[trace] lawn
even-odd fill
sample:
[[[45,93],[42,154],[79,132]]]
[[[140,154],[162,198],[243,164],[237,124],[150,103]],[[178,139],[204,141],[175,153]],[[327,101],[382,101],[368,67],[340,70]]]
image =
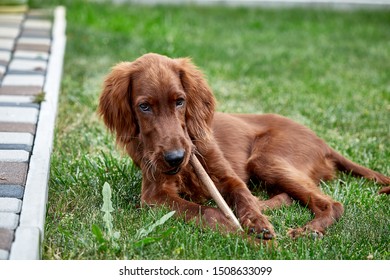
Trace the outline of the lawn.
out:
[[[142,6],[130,5],[115,6],[99,1],[77,1],[57,1],[67,7],[67,44],[64,71],[51,165],[51,174],[43,253],[45,259],[390,259],[390,197],[377,195],[378,186],[372,182],[342,174],[335,180],[321,184],[322,190],[344,204],[345,213],[341,220],[329,229],[322,240],[306,238],[292,240],[286,236],[287,229],[305,224],[313,216],[308,210],[298,205],[266,212],[277,231],[278,246],[274,248],[253,245],[235,235],[225,236],[209,230],[202,230],[177,218],[162,219],[170,210],[157,208],[139,208],[141,175],[130,159],[115,147],[113,136],[109,134],[96,114],[98,98],[104,77],[116,62],[133,59],[147,52],[155,52],[174,57],[190,56],[204,72],[218,100],[218,111],[257,113],[272,112],[282,114],[310,127],[333,147],[354,161],[386,174],[390,174],[390,11],[343,11],[299,9],[258,9],[211,7]],[[111,226],[101,210],[103,204],[112,201]],[[106,181],[111,187],[112,197],[103,199],[102,188]],[[32,6],[46,7],[56,1],[31,1]]]

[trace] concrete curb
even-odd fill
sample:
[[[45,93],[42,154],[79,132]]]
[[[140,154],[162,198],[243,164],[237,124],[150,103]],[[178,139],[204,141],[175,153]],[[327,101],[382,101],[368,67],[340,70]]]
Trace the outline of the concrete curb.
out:
[[[30,161],[30,163],[20,217],[20,223],[15,233],[15,239],[12,245],[10,253],[10,259],[14,260],[19,259],[41,259],[41,243],[43,239],[48,189],[48,183],[50,168],[50,159],[53,142],[55,121],[57,112],[57,107],[61,81],[66,39],[65,34],[65,30],[66,24],[64,7],[58,7],[55,11],[54,18],[51,51],[44,87],[45,101],[41,103],[41,108],[39,114],[35,139]]]

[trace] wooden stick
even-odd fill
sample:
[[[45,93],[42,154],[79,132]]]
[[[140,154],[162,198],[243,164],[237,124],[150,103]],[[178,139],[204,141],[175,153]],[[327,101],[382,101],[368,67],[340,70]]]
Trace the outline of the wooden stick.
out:
[[[197,175],[202,182],[206,187],[209,192],[210,192],[211,196],[214,200],[223,213],[233,222],[240,231],[244,231],[243,230],[238,220],[235,216],[233,212],[229,207],[221,195],[213,182],[210,178],[198,159],[193,153],[191,156],[191,163]]]

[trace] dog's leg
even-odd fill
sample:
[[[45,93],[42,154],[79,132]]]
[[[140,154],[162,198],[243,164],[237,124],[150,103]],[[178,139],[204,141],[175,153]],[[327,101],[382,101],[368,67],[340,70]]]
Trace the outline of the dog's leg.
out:
[[[293,201],[291,197],[286,193],[281,193],[274,196],[267,200],[260,200],[259,198],[258,204],[261,211],[268,210],[277,209],[283,206],[289,206],[291,205]]]
[[[231,167],[228,161],[224,157],[216,144],[210,144],[207,154],[200,158],[208,173],[213,180],[221,194],[225,199],[228,204],[235,212],[244,230],[251,234],[255,235],[259,238],[267,240],[272,239],[276,236],[273,227],[266,217],[262,214],[258,205],[258,199],[252,195],[246,184],[240,179]]]
[[[335,222],[340,219],[344,211],[342,204],[332,199],[328,196],[322,193],[310,178],[302,176],[293,180],[290,179],[286,180],[280,184],[281,188],[289,192],[292,197],[297,200],[303,205],[308,207],[315,215],[314,219],[301,228],[292,229],[287,233],[294,238],[303,235],[310,234],[314,234],[315,237],[322,237],[325,232],[325,230]]]
[[[273,158],[267,157],[267,162],[261,161],[259,159],[253,158],[250,160],[248,165],[252,172],[260,179],[266,182],[268,185],[276,187],[284,192],[294,199],[298,201],[303,205],[308,207],[314,214],[315,218],[303,227],[290,230],[288,234],[292,237],[295,237],[309,233],[313,233],[322,236],[327,228],[340,218],[343,212],[343,208],[342,204],[333,200],[328,196],[322,193],[313,180],[305,174],[293,166],[287,161],[283,159]]]
[[[374,181],[381,185],[390,185],[390,177],[388,177],[380,173],[360,165],[346,158],[337,152],[332,149],[331,155],[338,169],[339,170],[345,172],[352,173],[352,175],[366,178]],[[381,194],[390,194],[390,186],[387,186],[382,188],[379,192]]]
[[[379,190],[379,194],[390,194],[390,186],[388,187],[383,187],[383,188]]]
[[[151,206],[159,205],[168,207],[170,209],[176,211],[177,215],[182,217],[187,221],[194,221],[199,225],[208,227],[213,229],[217,229],[223,232],[237,232],[237,228],[219,209],[211,207],[200,205],[196,203],[188,201],[180,197],[177,191],[178,189],[176,180],[166,180],[162,185],[158,185],[154,182],[144,179],[142,183],[142,188],[141,203]]]

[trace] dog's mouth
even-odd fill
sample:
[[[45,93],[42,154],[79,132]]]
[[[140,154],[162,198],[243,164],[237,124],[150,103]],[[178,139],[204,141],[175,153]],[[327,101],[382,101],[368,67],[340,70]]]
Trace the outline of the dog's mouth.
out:
[[[164,174],[169,175],[175,175],[180,172],[181,168],[179,165],[178,167],[176,167],[170,170],[164,172]]]

